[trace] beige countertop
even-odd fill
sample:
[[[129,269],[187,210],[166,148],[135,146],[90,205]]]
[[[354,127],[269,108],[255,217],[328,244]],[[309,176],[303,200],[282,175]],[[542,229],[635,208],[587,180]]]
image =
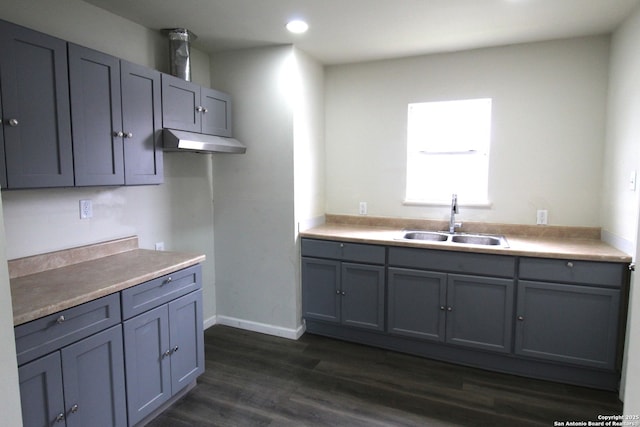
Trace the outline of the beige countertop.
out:
[[[420,241],[411,241],[399,239],[405,229],[442,230],[446,228],[442,222],[403,222],[398,220],[372,219],[364,220],[359,217],[335,216],[327,216],[328,223],[300,232],[302,237],[353,242],[456,251],[499,254],[518,256],[617,262],[627,263],[632,261],[631,256],[614,248],[594,237],[599,234],[599,229],[593,229],[562,227],[546,227],[503,225],[469,224],[461,232],[481,232],[505,235],[509,244],[508,248],[440,242]]]
[[[96,250],[97,245],[93,245],[9,261],[10,281],[13,308],[14,326],[105,296],[204,261],[204,255],[175,252],[146,250],[137,248],[137,238],[133,237],[100,244],[100,249]]]

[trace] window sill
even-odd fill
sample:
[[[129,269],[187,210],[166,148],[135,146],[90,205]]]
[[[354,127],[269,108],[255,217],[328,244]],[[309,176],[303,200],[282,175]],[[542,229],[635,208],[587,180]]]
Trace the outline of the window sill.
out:
[[[415,200],[405,199],[402,204],[406,206],[414,206],[437,207],[450,206],[452,202],[448,201],[435,201]],[[492,203],[489,201],[481,201],[465,203],[460,201],[458,198],[458,206],[461,207],[471,208],[488,209],[492,208]]]

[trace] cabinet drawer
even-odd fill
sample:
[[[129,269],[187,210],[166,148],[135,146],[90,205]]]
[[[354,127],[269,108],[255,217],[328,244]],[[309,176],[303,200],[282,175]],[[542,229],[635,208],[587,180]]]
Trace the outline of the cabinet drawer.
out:
[[[302,256],[334,259],[375,264],[385,264],[385,247],[373,245],[331,241],[326,240],[302,239],[301,248]]]
[[[535,258],[520,258],[519,278],[525,279],[594,285],[608,287],[620,288],[623,283],[627,266],[621,263],[598,262],[567,260]]]
[[[389,266],[416,268],[426,270],[432,270],[465,274],[474,274],[504,277],[513,277],[515,273],[515,257],[510,256],[448,251],[394,247],[389,248]]]
[[[123,319],[127,319],[151,309],[186,294],[198,289],[201,287],[201,265],[196,265],[155,279],[127,289],[122,291],[122,307]]]
[[[87,303],[50,315],[16,327],[15,334],[18,363],[20,365],[55,350],[121,322],[119,294],[115,293]]]

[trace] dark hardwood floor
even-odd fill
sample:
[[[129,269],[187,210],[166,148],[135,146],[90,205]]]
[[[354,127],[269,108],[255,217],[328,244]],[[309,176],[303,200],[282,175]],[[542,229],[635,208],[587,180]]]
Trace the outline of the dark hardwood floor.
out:
[[[216,325],[205,331],[206,356],[206,372],[199,378],[197,386],[178,402],[150,423],[150,427],[219,426],[500,426],[553,426],[554,421],[596,421],[599,414],[621,414],[622,406],[615,393],[529,379],[459,366],[307,334],[296,341]]]

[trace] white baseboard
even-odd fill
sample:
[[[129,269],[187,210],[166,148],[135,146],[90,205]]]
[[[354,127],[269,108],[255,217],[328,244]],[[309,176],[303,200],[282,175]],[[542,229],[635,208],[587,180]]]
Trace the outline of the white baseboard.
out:
[[[233,327],[251,331],[296,340],[302,336],[305,331],[304,324],[295,329],[285,328],[277,326],[220,315],[216,315],[204,320],[204,330],[216,324]]]

